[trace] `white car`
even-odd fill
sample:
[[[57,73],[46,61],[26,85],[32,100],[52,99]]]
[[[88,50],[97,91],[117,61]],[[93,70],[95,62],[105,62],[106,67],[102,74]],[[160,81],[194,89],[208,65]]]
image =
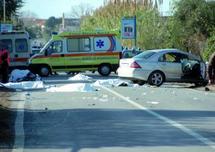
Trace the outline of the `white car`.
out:
[[[163,82],[183,82],[194,83],[197,85],[207,85],[206,74],[206,67],[205,63],[201,59],[201,58],[193,55],[189,53],[175,49],[159,49],[157,50],[148,50],[143,52],[132,58],[128,59],[121,59],[119,67],[117,71],[119,77],[129,79],[133,81],[133,82],[137,82],[142,84],[146,82],[152,85],[159,86],[163,84]]]

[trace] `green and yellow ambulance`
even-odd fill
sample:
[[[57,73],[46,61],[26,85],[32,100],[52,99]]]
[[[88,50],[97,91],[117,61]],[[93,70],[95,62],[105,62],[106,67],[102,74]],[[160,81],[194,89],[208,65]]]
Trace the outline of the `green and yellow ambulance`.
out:
[[[53,72],[71,72],[92,71],[97,71],[103,76],[108,76],[112,71],[116,71],[118,67],[122,48],[120,41],[117,39],[116,34],[102,33],[71,33],[67,32],[52,36],[52,38],[42,49],[40,53],[30,58],[29,63],[29,68],[35,73],[37,73],[42,76],[47,76]]]

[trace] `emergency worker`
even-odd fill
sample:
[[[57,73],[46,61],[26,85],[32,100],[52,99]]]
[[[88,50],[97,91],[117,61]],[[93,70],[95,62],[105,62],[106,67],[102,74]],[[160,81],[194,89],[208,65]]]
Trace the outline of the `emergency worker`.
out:
[[[9,51],[8,51],[6,46],[0,41],[0,71],[2,72],[0,72],[2,76],[2,80],[1,81],[2,83],[6,83],[8,82],[9,66],[9,61],[10,63],[9,58]]]

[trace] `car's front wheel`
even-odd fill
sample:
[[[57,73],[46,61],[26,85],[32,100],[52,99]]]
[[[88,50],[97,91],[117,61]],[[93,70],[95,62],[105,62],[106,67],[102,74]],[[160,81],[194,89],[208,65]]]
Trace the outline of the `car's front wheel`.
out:
[[[41,66],[40,68],[39,75],[41,76],[48,77],[50,73],[50,68],[47,66]]]
[[[148,79],[148,82],[150,85],[161,86],[165,80],[165,77],[163,73],[159,71],[155,71],[151,73]]]

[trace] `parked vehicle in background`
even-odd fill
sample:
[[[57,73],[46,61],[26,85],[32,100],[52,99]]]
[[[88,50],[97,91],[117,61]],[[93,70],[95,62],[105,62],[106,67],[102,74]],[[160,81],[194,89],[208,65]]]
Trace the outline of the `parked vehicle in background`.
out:
[[[0,32],[0,41],[6,46],[9,51],[10,59],[10,68],[14,69],[15,68],[27,68],[28,64],[28,60],[32,54],[30,43],[30,37],[28,33],[29,32],[23,31],[15,31],[11,32]]]
[[[32,54],[38,54],[40,52],[41,48],[40,46],[32,46]]]
[[[141,53],[142,51],[138,49],[129,49],[125,48],[122,52],[122,58],[131,58]]]
[[[206,74],[206,65],[200,58],[193,55],[189,53],[175,49],[159,49],[157,50],[149,50],[145,51],[134,57],[130,59],[120,59],[120,65],[117,71],[119,77],[130,79],[135,82],[142,83],[147,82],[152,85],[159,86],[163,84],[163,82],[181,82],[194,83],[197,85],[207,85]]]
[[[120,56],[122,49],[121,45],[115,34],[104,33],[98,32],[100,33],[75,33],[65,32],[58,35],[54,35],[50,41],[43,47],[39,54],[33,56],[29,61],[29,66],[31,70],[35,73],[37,73],[42,76],[47,76],[53,72],[58,72],[62,71],[67,72],[93,71],[97,71],[103,76],[108,76],[112,71],[116,71],[119,65]]]

